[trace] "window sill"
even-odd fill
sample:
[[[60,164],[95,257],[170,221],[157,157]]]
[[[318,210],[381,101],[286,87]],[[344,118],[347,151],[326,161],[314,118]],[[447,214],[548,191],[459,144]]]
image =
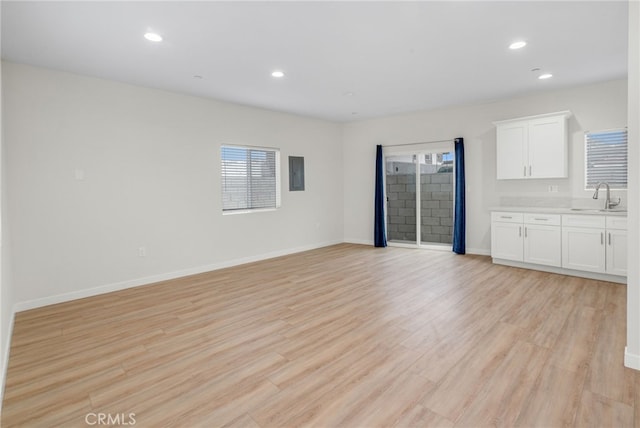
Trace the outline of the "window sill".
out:
[[[254,209],[239,210],[235,210],[223,211],[222,214],[224,216],[231,215],[246,214],[277,211],[280,208],[278,207],[274,208],[270,208]]]

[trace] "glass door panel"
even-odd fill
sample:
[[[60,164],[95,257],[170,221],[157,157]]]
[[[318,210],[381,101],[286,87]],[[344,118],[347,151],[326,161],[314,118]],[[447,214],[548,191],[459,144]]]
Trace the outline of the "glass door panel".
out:
[[[390,242],[412,244],[417,244],[416,198],[416,169],[417,155],[404,155],[400,156],[387,156],[385,160],[386,168],[387,224],[387,237]]]
[[[418,154],[420,167],[420,244],[451,244],[453,232],[453,153],[449,152]]]

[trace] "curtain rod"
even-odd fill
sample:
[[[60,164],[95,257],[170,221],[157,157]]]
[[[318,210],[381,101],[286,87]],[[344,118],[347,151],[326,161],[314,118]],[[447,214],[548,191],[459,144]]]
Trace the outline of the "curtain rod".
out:
[[[448,140],[428,141],[424,142],[420,142],[403,144],[386,145],[382,145],[382,147],[391,147],[404,146],[408,146],[426,144],[438,143],[447,142],[455,142],[455,139],[448,139]]]

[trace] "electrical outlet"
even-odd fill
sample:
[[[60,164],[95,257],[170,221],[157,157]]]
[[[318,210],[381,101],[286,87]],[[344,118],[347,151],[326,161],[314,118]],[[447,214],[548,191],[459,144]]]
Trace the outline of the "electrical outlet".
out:
[[[146,257],[146,247],[139,247],[138,249],[138,253],[139,257]]]
[[[553,193],[557,193],[558,191],[558,185],[549,185],[548,188],[548,192]]]

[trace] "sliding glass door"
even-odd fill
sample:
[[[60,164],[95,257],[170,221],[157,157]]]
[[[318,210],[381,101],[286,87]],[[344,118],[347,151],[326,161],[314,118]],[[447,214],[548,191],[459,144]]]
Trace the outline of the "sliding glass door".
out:
[[[385,157],[386,170],[387,236],[391,244],[407,244],[421,246],[436,246],[451,247],[453,231],[453,170],[453,152],[439,146],[438,150],[418,151],[411,154],[391,154]]]

